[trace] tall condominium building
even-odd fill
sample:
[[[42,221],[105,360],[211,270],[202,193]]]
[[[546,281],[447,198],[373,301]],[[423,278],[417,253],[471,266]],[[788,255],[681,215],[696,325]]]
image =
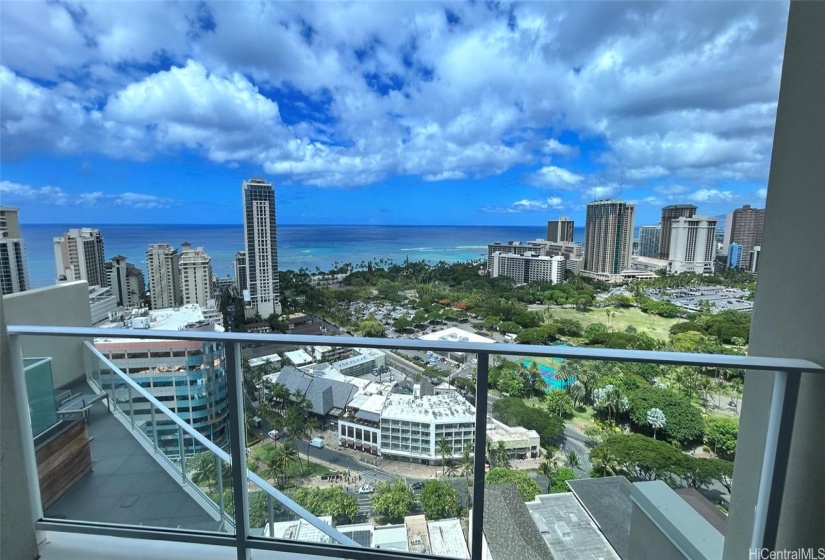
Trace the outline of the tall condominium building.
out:
[[[490,274],[493,278],[503,276],[512,278],[519,284],[542,281],[557,284],[564,281],[565,261],[564,256],[542,256],[531,253],[521,255],[496,252],[492,256],[493,265]]]
[[[547,241],[556,242],[573,242],[573,238],[574,222],[567,217],[560,216],[557,220],[547,222],[547,233],[546,237]]]
[[[194,248],[188,243],[183,243],[179,260],[180,274],[180,281],[183,304],[197,304],[203,308],[207,307],[207,301],[213,297],[212,281],[213,275],[211,264],[211,259],[204,251],[202,247]]]
[[[24,291],[29,288],[29,284],[25,248],[19,225],[18,208],[0,207],[0,293],[4,295]]]
[[[754,274],[758,273],[759,263],[761,252],[761,246],[754,246],[750,253],[749,266],[749,271]]]
[[[741,208],[738,208],[727,214],[725,226],[724,246],[723,250],[727,251],[731,243],[738,243],[741,247],[741,269],[751,270],[751,254],[755,246],[761,246],[765,214],[764,209],[753,208],[749,205],[745,205]]]
[[[694,216],[689,218],[681,217],[671,221],[671,242],[668,263],[668,272],[674,274],[684,273],[707,274],[713,274],[713,262],[715,258],[715,245],[716,219],[703,216]]]
[[[239,294],[243,295],[244,290],[248,290],[247,281],[247,263],[246,254],[244,251],[236,252],[234,263],[235,283]]]
[[[130,308],[139,306],[146,290],[145,280],[142,271],[132,264],[127,262],[126,257],[117,254],[106,266],[112,293],[116,298],[118,306]]]
[[[640,227],[639,242],[639,248],[638,255],[642,257],[658,258],[659,252],[659,245],[661,226],[659,225],[648,225]]]
[[[735,242],[734,242],[729,245],[727,255],[727,268],[733,268],[737,269],[741,267],[742,255],[742,246]]]
[[[658,256],[657,259],[666,260],[669,258],[671,232],[671,222],[681,217],[692,217],[696,214],[697,206],[686,204],[681,205],[671,205],[663,208],[661,217]]]
[[[106,273],[103,238],[99,230],[91,228],[72,228],[61,237],[54,237],[54,247],[56,266],[58,279],[71,281],[80,280],[86,280],[90,286],[97,286],[108,287],[109,280]]]
[[[167,244],[151,244],[146,253],[147,270],[149,279],[150,300],[152,309],[172,308],[180,306],[182,302],[182,296],[180,284],[180,278],[179,255],[178,251]]]
[[[275,192],[272,183],[268,183],[263,179],[254,178],[243,182],[242,189],[243,197],[245,250],[247,261],[247,281],[250,297],[250,304],[255,307],[262,318],[281,313],[280,295],[278,269]]]
[[[618,200],[593,201],[587,205],[584,250],[584,271],[596,276],[609,275],[618,275],[630,266],[632,253],[635,210],[635,205]]]

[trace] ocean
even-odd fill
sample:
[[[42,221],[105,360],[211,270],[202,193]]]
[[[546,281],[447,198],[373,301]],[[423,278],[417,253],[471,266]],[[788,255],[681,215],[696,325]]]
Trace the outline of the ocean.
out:
[[[541,226],[377,226],[297,225],[279,225],[278,232],[279,268],[295,270],[305,267],[312,272],[330,270],[334,263],[357,263],[383,258],[401,262],[408,258],[412,261],[424,260],[431,263],[443,261],[450,263],[486,258],[486,245],[493,242],[524,241],[545,237],[546,228]],[[203,248],[211,258],[214,273],[220,277],[233,276],[233,265],[235,253],[244,249],[242,225],[105,225],[83,224],[99,229],[104,239],[104,249],[107,260],[119,254],[145,272],[145,251],[151,243],[166,243],[178,248],[184,241]],[[30,285],[35,288],[53,284],[56,277],[53,238],[66,232],[72,226],[57,224],[22,224],[21,228],[26,247]],[[584,228],[575,228],[574,239],[580,242],[584,236]]]

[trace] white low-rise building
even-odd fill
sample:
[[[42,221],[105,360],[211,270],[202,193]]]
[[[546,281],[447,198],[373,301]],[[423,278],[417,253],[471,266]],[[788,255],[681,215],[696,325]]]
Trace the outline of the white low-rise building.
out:
[[[334,363],[333,366],[343,374],[356,377],[372,373],[378,368],[385,366],[386,362],[385,353],[377,349],[361,348],[356,348],[356,353],[351,357]]]
[[[399,460],[432,464],[440,463],[443,457],[439,449],[439,440],[445,440],[449,443],[450,452],[444,458],[453,459],[461,457],[465,447],[472,448],[475,430],[475,408],[460,396],[454,393],[440,395],[420,396],[420,388],[416,385],[413,395],[405,395],[393,394],[387,397],[380,418],[381,433],[379,451],[382,456]]]
[[[285,352],[284,356],[295,366],[298,367],[307,365],[313,363],[313,358],[305,350],[300,349],[295,351]]]
[[[461,342],[489,343],[492,344],[496,342],[493,339],[470,332],[457,327],[452,327],[438,331],[422,335],[418,338],[421,340],[432,341]],[[447,352],[437,351],[435,352],[457,362],[464,363],[467,359],[467,354],[462,352]]]

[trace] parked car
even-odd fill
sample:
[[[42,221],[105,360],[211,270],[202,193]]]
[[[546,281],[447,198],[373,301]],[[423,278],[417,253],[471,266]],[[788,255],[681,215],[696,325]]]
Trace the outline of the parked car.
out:
[[[252,418],[253,425],[257,428],[261,428],[262,424],[262,420],[260,417],[256,416]]]
[[[418,490],[422,489],[425,483],[421,481],[420,481],[412,484],[412,489],[414,490]]]
[[[273,440],[278,440],[280,437],[280,433],[276,430],[272,430],[268,432],[268,436]]]
[[[315,437],[317,438],[313,438],[310,442],[310,446],[314,447],[319,449],[324,447],[324,442],[323,438],[319,437]]]
[[[368,483],[366,483],[359,487],[358,492],[360,494],[369,494],[374,492],[374,489],[372,485]]]

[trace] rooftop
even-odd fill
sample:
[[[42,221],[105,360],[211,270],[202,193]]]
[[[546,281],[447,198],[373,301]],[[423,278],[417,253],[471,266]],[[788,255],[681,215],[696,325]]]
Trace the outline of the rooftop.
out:
[[[253,368],[270,363],[276,364],[282,361],[278,354],[271,354],[257,358],[253,358],[248,361],[248,365]]]
[[[374,361],[375,357],[368,355],[357,355],[334,363],[333,365],[336,369],[340,370],[352,367],[360,364]]]
[[[532,516],[513,483],[497,485],[490,485],[485,488],[483,530],[492,560],[550,560],[556,557],[551,552],[534,522]]]
[[[285,352],[285,357],[289,359],[295,366],[305,365],[313,362],[313,358],[305,351],[301,349]]]
[[[631,515],[633,507],[630,495],[632,485],[626,478],[619,476],[572,480],[567,483],[574,495],[599,528],[618,555],[624,560],[629,560]]]
[[[287,540],[294,540],[308,542],[323,543],[327,544],[332,543],[332,539],[303,519],[297,519],[289,521],[272,523],[267,525],[264,531],[264,536]],[[319,516],[318,519],[332,526],[332,518],[329,516]]]
[[[466,331],[457,327],[452,327],[427,334],[422,335],[418,338],[422,340],[436,341],[440,340],[454,342],[460,342],[495,343],[493,339],[489,338]]]
[[[404,551],[408,550],[407,532],[406,525],[397,525],[375,526],[373,536],[373,547],[376,548],[397,550]]]
[[[431,553],[435,555],[445,556],[470,560],[470,555],[461,525],[460,519],[444,519],[436,521],[428,521],[427,524],[429,536]]]
[[[383,419],[392,419],[430,423],[431,422],[460,422],[471,423],[475,421],[475,408],[455,392],[440,395],[429,395],[416,398],[410,395],[391,394],[386,400],[381,415]]]
[[[619,560],[619,556],[610,545],[573,494],[567,493],[541,495],[537,496],[535,501],[525,503],[538,529],[554,556],[568,560],[590,560],[596,558],[604,560]]]

